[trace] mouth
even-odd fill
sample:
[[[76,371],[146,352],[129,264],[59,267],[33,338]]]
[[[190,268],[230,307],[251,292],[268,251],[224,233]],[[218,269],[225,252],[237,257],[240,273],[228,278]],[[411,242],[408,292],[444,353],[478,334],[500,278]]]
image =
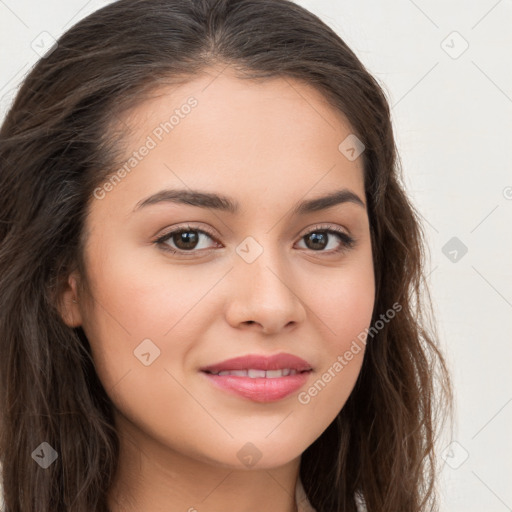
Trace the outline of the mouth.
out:
[[[305,360],[292,354],[286,353],[279,353],[272,355],[249,354],[233,358],[200,368],[201,371],[213,374],[218,374],[222,372],[232,372],[243,371],[248,373],[239,376],[248,376],[251,378],[265,378],[267,374],[264,375],[260,372],[270,372],[267,377],[279,377],[311,370],[313,369],[311,364]],[[277,373],[273,374],[272,372],[281,372],[281,374]]]
[[[283,399],[304,386],[313,370],[312,366],[305,360],[294,355],[281,353],[273,356],[249,355],[234,358],[199,369],[215,387],[233,395],[237,395],[256,402],[272,402]]]
[[[280,378],[298,374],[307,373],[311,372],[311,369],[308,370],[298,371],[292,368],[288,368],[273,370],[268,370],[254,369],[250,369],[234,370],[228,370],[213,372],[215,371],[205,371],[205,373],[213,375],[222,376],[230,375],[234,376],[243,377],[248,377],[253,379],[262,378]]]

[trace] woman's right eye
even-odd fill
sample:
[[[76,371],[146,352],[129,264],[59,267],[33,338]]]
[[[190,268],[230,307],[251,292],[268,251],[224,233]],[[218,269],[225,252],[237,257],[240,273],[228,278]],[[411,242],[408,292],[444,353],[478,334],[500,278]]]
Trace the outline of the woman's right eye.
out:
[[[202,229],[195,228],[187,226],[189,227],[182,227],[169,232],[157,239],[155,243],[164,250],[173,253],[186,253],[198,248],[197,245],[201,239],[205,237],[210,238],[214,238],[212,234]],[[172,242],[176,248],[174,248],[169,244]],[[199,247],[199,249],[205,249],[200,247]]]

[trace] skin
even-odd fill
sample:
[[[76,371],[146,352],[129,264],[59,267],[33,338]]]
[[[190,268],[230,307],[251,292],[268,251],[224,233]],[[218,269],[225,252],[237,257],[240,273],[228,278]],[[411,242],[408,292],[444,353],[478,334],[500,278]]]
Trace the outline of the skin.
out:
[[[276,78],[258,82],[238,79],[230,69],[208,69],[185,85],[162,87],[125,117],[127,157],[147,140],[149,134],[191,95],[199,102],[103,199],[92,199],[87,220],[86,269],[92,296],[79,291],[80,275],[71,273],[64,295],[63,319],[69,326],[82,326],[90,342],[99,377],[116,408],[116,423],[121,443],[120,468],[109,498],[112,511],[225,511],[236,502],[236,511],[251,512],[266,510],[289,512],[296,510],[295,497],[301,454],[322,434],[342,408],[354,386],[362,364],[364,348],[307,404],[300,403],[296,393],[274,403],[260,403],[216,389],[198,368],[240,355],[288,352],[307,360],[314,367],[302,392],[320,378],[371,322],[375,289],[369,222],[366,208],[349,202],[302,216],[290,214],[296,203],[348,187],[366,203],[361,157],[351,162],[337,148],[352,131],[343,115],[331,107],[317,90],[297,80]],[[132,212],[138,202],[165,188],[187,188],[227,195],[240,204],[239,214],[164,201]],[[201,234],[198,244],[183,256],[170,254],[154,243],[157,237],[186,224],[212,230],[216,239]],[[354,247],[337,255],[331,252],[344,243],[334,234],[328,235],[328,246],[317,248],[306,236],[318,224],[339,228],[357,240]],[[161,354],[147,367],[133,353],[144,339],[151,339]],[[254,238],[264,251],[250,264],[235,251],[247,236]],[[262,458],[249,468],[237,455],[250,441]],[[167,241],[167,247],[185,250],[176,237]]]

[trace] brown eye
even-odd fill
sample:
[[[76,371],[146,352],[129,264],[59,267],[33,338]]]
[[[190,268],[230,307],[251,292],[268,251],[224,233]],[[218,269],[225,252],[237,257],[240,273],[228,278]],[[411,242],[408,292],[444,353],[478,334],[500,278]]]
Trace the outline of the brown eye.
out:
[[[313,232],[309,234],[304,237],[306,241],[310,241],[311,245],[306,242],[306,245],[310,248],[314,250],[320,249],[324,249],[327,245],[329,240],[328,241],[329,236],[326,231],[322,232],[318,231],[317,232]]]
[[[213,235],[204,230],[187,226],[179,228],[167,233],[156,240],[155,243],[164,250],[173,253],[190,253],[192,254],[202,249],[208,249],[212,247],[197,247],[202,241],[202,239],[213,239]]]
[[[190,230],[184,231],[174,232],[171,237],[172,240],[177,247],[182,250],[190,249],[194,249],[197,244],[199,240],[199,237],[196,231]]]
[[[305,241],[306,248],[310,249],[316,252],[335,253],[339,253],[351,249],[355,244],[355,240],[343,231],[334,228],[326,229],[317,227],[302,237],[301,240]],[[330,246],[331,245],[330,249],[324,250]],[[336,239],[338,240],[338,244],[336,244]]]

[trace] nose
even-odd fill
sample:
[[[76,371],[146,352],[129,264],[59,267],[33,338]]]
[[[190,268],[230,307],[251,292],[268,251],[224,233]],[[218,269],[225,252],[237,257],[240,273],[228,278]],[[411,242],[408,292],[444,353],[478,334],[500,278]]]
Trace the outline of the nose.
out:
[[[284,329],[291,329],[303,322],[306,316],[306,312],[303,300],[298,289],[298,284],[289,266],[274,252],[265,249],[262,254],[253,262],[249,263],[239,256],[235,256],[235,267],[230,274],[229,302],[226,313],[226,318],[231,327],[258,330],[266,334],[273,334],[278,333]]]

